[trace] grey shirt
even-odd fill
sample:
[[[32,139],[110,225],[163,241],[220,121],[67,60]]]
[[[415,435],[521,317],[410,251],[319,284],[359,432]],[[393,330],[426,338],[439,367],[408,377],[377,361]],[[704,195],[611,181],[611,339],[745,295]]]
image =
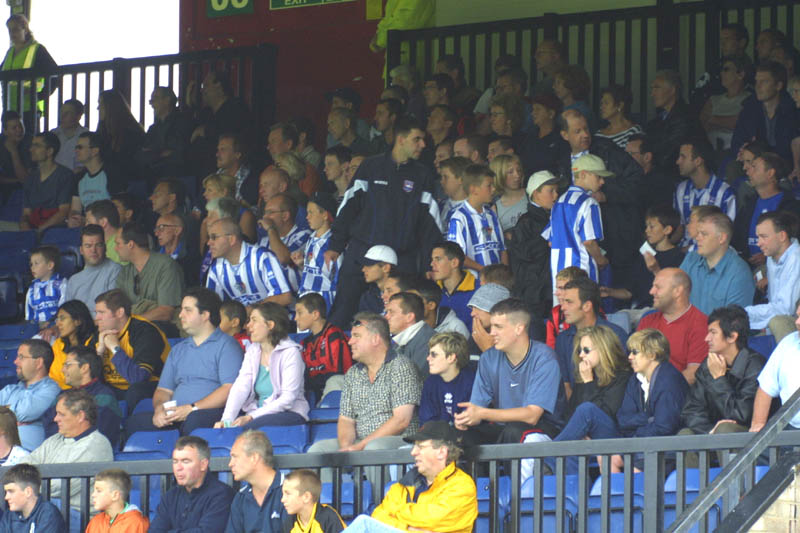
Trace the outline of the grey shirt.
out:
[[[111,289],[115,288],[117,278],[121,268],[119,264],[105,257],[103,262],[95,266],[86,265],[82,270],[69,278],[65,295],[65,301],[76,299],[82,301],[90,311],[94,311],[95,300],[98,295]]]
[[[132,314],[142,314],[158,306],[166,306],[179,307],[182,299],[184,288],[184,277],[183,272],[177,262],[167,255],[155,252],[151,252],[150,256],[142,271],[138,272],[136,268],[132,263],[121,268],[115,287],[123,290],[133,303]]]

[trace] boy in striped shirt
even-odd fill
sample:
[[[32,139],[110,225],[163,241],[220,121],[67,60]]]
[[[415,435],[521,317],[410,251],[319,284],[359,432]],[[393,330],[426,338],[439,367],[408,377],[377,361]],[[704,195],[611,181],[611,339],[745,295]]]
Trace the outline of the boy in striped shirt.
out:
[[[551,269],[554,292],[556,284],[556,275],[566,267],[575,266],[584,270],[593,281],[599,282],[599,270],[609,264],[598,243],[603,238],[603,231],[600,207],[592,195],[602,187],[605,178],[615,176],[612,172],[606,170],[603,160],[593,154],[585,154],[574,161],[572,169],[575,181],[558,200],[551,211],[550,223],[542,233],[542,237],[550,242],[551,250]]]
[[[466,201],[454,211],[451,217],[447,239],[460,245],[465,253],[464,267],[470,270],[476,275],[486,266],[499,263],[509,264],[503,235],[497,214],[485,204],[492,203],[494,191],[494,172],[484,165],[470,165],[465,169],[462,179],[463,190],[467,195]]]
[[[442,188],[447,198],[442,204],[440,209],[442,225],[442,232],[446,237],[449,231],[449,223],[453,214],[466,200],[467,194],[464,190],[462,180],[464,172],[471,162],[466,158],[456,156],[445,160],[440,163],[440,170]]]
[[[336,283],[343,258],[339,256],[336,261],[325,263],[324,254],[328,247],[331,234],[330,227],[336,212],[336,202],[330,194],[323,192],[316,192],[309,201],[307,207],[307,219],[309,226],[313,232],[303,249],[292,253],[292,258],[298,269],[303,269],[298,292],[299,297],[309,292],[319,293],[325,300],[329,311],[336,295]]]
[[[25,320],[39,322],[40,327],[47,327],[55,315],[60,305],[64,302],[67,283],[56,271],[60,261],[60,254],[58,249],[52,246],[41,246],[31,251],[30,258],[30,266],[32,275],[34,279],[26,294]]]

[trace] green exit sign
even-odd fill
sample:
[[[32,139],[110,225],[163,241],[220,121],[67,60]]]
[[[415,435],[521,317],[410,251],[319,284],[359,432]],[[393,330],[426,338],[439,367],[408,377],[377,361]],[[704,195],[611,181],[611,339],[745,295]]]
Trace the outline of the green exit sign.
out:
[[[356,0],[270,0],[270,9],[273,10],[283,9],[304,7],[338,3],[352,2]]]
[[[245,14],[249,14],[254,12],[254,0],[206,0],[207,8],[207,17],[212,18]]]

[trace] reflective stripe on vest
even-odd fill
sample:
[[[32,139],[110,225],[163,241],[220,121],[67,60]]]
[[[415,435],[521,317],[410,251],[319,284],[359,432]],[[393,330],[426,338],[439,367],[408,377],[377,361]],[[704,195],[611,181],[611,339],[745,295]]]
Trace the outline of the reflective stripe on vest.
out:
[[[14,66],[15,61],[23,55],[14,55],[14,46],[10,47],[7,53],[2,66],[2,71],[20,70],[32,68],[39,46],[39,42],[33,41],[24,52],[24,57],[21,67],[20,65]],[[16,80],[8,82],[8,90],[9,94],[7,100],[9,109],[17,110],[18,88]],[[37,92],[41,91],[44,86],[44,79],[37,79]],[[30,81],[23,81],[23,88],[25,92],[30,91]],[[30,107],[30,102],[26,99],[23,103],[23,109],[27,111]],[[41,112],[43,109],[43,102],[37,102],[37,107]]]

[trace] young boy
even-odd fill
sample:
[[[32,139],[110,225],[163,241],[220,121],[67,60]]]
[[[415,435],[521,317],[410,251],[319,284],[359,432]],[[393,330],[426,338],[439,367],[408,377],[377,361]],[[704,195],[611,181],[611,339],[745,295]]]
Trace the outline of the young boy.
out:
[[[462,205],[467,196],[464,190],[462,181],[465,170],[472,163],[469,159],[462,157],[452,157],[441,162],[439,166],[439,172],[441,176],[441,184],[444,193],[447,197],[441,205],[440,212],[442,215],[442,230],[444,237],[448,234],[450,221],[455,210]]]
[[[629,308],[636,309],[650,308],[653,304],[653,298],[650,292],[655,274],[662,268],[679,267],[685,255],[683,251],[674,244],[673,239],[677,239],[676,234],[680,227],[680,214],[668,204],[654,205],[648,209],[645,219],[645,232],[647,244],[655,253],[645,250],[646,244],[642,249],[629,279],[625,280],[622,287],[614,288],[600,287],[603,297],[609,296],[621,300],[631,300]]]
[[[446,421],[452,424],[460,402],[468,402],[472,391],[475,374],[474,370],[468,367],[470,360],[467,340],[463,335],[453,332],[436,333],[429,341],[429,354],[427,358],[429,366],[430,376],[424,381],[419,410],[420,425],[435,420]]]
[[[470,165],[465,169],[462,181],[463,189],[467,196],[465,202],[455,210],[450,220],[447,240],[458,243],[465,252],[464,266],[476,275],[486,266],[499,263],[509,264],[503,235],[497,214],[485,204],[492,203],[494,192],[494,173],[485,165]]]
[[[319,503],[321,492],[321,481],[315,472],[307,469],[293,470],[287,475],[282,484],[282,496],[281,501],[286,510],[287,514],[294,516],[294,521],[284,523],[284,533],[303,533],[308,532],[331,533],[337,533],[343,530],[346,526],[341,517],[335,509],[325,504]]]
[[[352,364],[352,356],[347,337],[341,329],[327,322],[327,305],[322,296],[316,293],[307,293],[298,299],[295,308],[295,319],[299,331],[310,330],[311,335],[302,340],[302,354],[306,367],[305,389],[314,392],[319,399],[332,390],[342,390],[344,383],[344,375]]]
[[[608,263],[598,243],[603,239],[603,230],[599,203],[593,198],[593,193],[598,192],[604,183],[605,178],[615,176],[612,172],[606,170],[604,162],[598,157],[591,154],[586,154],[573,161],[574,182],[558,200],[551,211],[550,223],[542,233],[542,237],[550,242],[551,250],[551,269],[554,294],[556,286],[556,274],[568,266],[576,266],[586,271],[590,279],[599,283],[599,273]]]
[[[32,250],[30,256],[30,266],[32,275],[34,279],[26,294],[26,304],[25,319],[29,321],[35,321],[39,323],[41,328],[48,327],[50,322],[54,317],[60,305],[64,303],[67,283],[57,272],[60,260],[60,254],[58,249],[52,246],[41,246]]]
[[[336,203],[329,193],[321,192],[316,192],[309,201],[307,205],[307,219],[309,226],[313,233],[307,242],[303,252],[293,257],[298,268],[302,270],[298,293],[300,295],[310,292],[321,293],[329,310],[335,297],[339,269],[342,263],[342,255],[334,262],[326,263],[323,254],[327,251],[331,235],[331,224],[336,214]]]
[[[24,531],[57,532],[66,531],[65,524],[58,508],[50,502],[39,499],[41,480],[40,472],[35,466],[26,464],[19,464],[10,468],[3,477],[3,484],[8,511],[2,514],[0,521],[0,531]]]
[[[244,328],[248,320],[246,308],[239,302],[235,300],[225,300],[220,307],[220,322],[219,327],[221,331],[235,338],[239,343],[244,351],[250,343],[250,339]]]
[[[586,271],[574,266],[571,266],[559,271],[556,276],[555,304],[552,309],[551,316],[547,321],[546,326],[546,344],[555,350],[556,337],[563,331],[569,328],[570,324],[566,323],[558,300],[561,296],[563,291],[563,287],[569,282],[580,277],[587,277]]]
[[[99,513],[92,518],[87,526],[86,533],[118,532],[123,533],[147,533],[149,526],[149,519],[143,516],[138,507],[128,502],[131,486],[131,479],[126,471],[119,469],[109,469],[99,472],[96,476],[92,496],[92,505]]]
[[[384,310],[384,304],[382,300],[383,287],[389,275],[393,273],[398,263],[396,252],[390,247],[385,245],[375,245],[370,248],[361,260],[362,270],[365,281],[368,285],[368,289],[360,298],[358,310],[375,312],[381,314]]]

